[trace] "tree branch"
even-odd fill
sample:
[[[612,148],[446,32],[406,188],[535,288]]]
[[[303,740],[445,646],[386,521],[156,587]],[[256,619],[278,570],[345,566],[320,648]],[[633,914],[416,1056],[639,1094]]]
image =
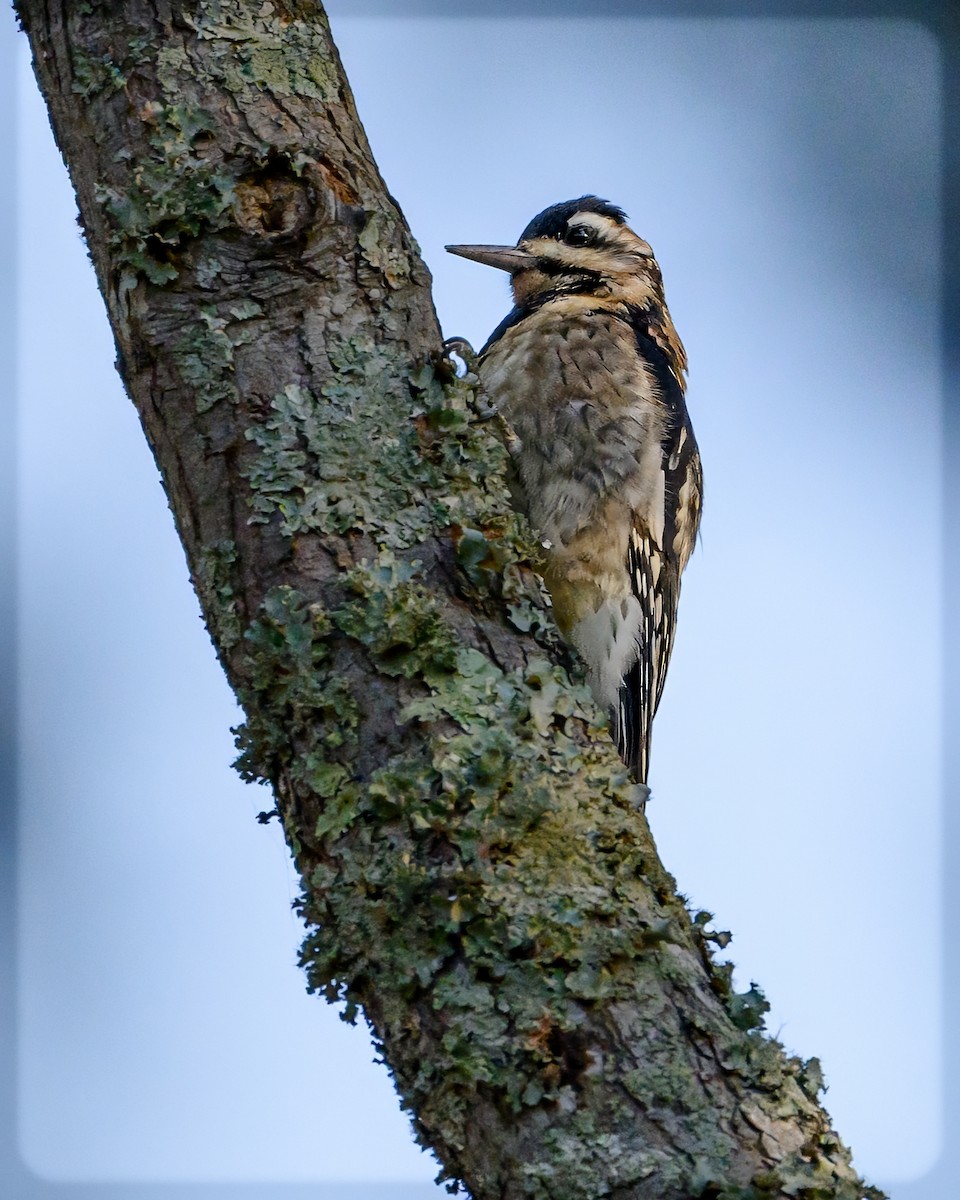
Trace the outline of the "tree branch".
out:
[[[239,765],[247,778],[269,780],[303,881],[304,959],[311,986],[368,1019],[420,1138],[476,1199],[589,1200],[599,1196],[754,1200],[782,1196],[851,1200],[867,1195],[817,1100],[819,1072],[762,1035],[763,996],[732,992],[729,967],[712,962],[707,913],[691,917],[659,861],[642,811],[574,666],[555,637],[536,574],[536,541],[509,508],[504,448],[474,410],[473,379],[457,380],[443,357],[426,267],[375,166],[320,6],[307,0],[200,0],[74,4],[21,0],[18,7],[71,179],[118,347],[119,366],[156,455],[214,644],[246,712]]]

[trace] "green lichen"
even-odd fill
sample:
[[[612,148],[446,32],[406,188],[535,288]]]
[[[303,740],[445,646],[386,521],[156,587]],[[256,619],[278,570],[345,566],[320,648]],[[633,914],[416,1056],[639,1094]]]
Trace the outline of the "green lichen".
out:
[[[87,102],[102,93],[109,93],[121,90],[126,85],[126,76],[120,65],[108,55],[100,56],[91,56],[77,46],[72,54],[73,76],[72,91]]]
[[[745,1031],[764,1028],[764,1014],[769,1011],[770,1006],[763,993],[754,982],[745,993],[735,993],[730,996],[726,1004],[727,1010],[734,1024],[740,1029]]]
[[[201,551],[196,570],[195,581],[198,593],[203,598],[203,607],[211,624],[211,633],[215,642],[222,652],[229,651],[241,640],[242,628],[237,606],[233,571],[238,555],[236,544],[232,540],[224,539],[206,547]]]
[[[600,1122],[594,1113],[587,1111],[573,1115],[568,1127],[561,1130],[547,1130],[543,1139],[543,1155],[523,1165],[522,1172],[526,1194],[533,1200],[596,1200],[617,1191],[624,1195],[626,1189],[641,1189],[645,1180],[656,1174],[661,1195],[670,1187],[685,1182],[685,1168],[668,1157],[664,1151],[644,1146],[625,1134],[612,1132]]]
[[[217,285],[217,279],[222,275],[223,266],[219,259],[210,254],[204,254],[196,259],[194,270],[196,282],[202,289],[214,290]]]
[[[257,45],[245,45],[225,71],[225,81],[235,89],[239,83],[251,83],[279,97],[298,96],[329,103],[337,94],[335,74],[321,47],[318,53],[315,48],[316,43],[301,37],[296,40],[275,40],[271,45],[265,37],[261,37]],[[300,22],[295,31],[302,35],[308,27]]]
[[[333,627],[325,611],[285,585],[268,594],[257,617],[245,632],[246,674],[250,684],[241,697],[248,717],[236,734],[240,754],[235,765],[245,780],[276,783],[283,773],[309,787],[328,787],[337,752],[355,738],[359,708],[344,678],[329,669],[329,641]]]
[[[110,243],[118,260],[134,278],[141,273],[154,284],[167,284],[179,276],[178,252],[184,243],[210,227],[217,227],[234,202],[234,180],[226,169],[202,156],[195,146],[199,136],[216,130],[216,123],[210,112],[182,101],[166,104],[157,101],[146,105],[141,115],[151,129],[148,141],[152,153],[133,164],[122,188],[105,183],[98,185],[96,196],[111,222]]]
[[[465,731],[470,732],[490,724],[515,694],[515,690],[502,671],[485,655],[471,647],[457,646],[454,640],[449,639],[449,674],[432,673],[430,680],[431,688],[430,693],[409,702],[401,712],[401,720],[408,721],[416,719],[426,722],[436,721],[447,715],[457,722]]]
[[[565,1061],[580,1005],[603,999],[635,1000],[638,976],[652,987],[663,948],[683,938],[680,906],[650,906],[645,882],[650,856],[631,805],[622,803],[627,777],[600,730],[589,725],[592,706],[584,687],[545,659],[505,672],[487,654],[459,644],[417,576],[416,563],[399,565],[389,551],[376,563],[363,564],[346,577],[351,600],[329,615],[288,592],[273,596],[249,641],[253,650],[291,660],[282,686],[258,697],[258,712],[269,710],[269,725],[323,730],[316,711],[332,681],[329,667],[337,638],[362,645],[377,668],[420,689],[399,714],[402,722],[416,721],[422,733],[409,750],[394,756],[367,781],[352,778],[346,766],[321,753],[318,774],[313,744],[306,750],[315,793],[326,802],[314,833],[323,849],[305,912],[318,925],[302,951],[312,988],[357,1007],[367,953],[376,946],[376,975],[385,995],[408,997],[427,986],[447,1028],[438,1051],[421,1064],[413,1089],[420,1104],[442,1108],[451,1126],[473,1086],[492,1085],[517,1110],[559,1099],[566,1084]],[[665,1103],[683,1094],[684,1062],[664,1062],[657,1096]],[[589,794],[570,789],[570,778],[579,769],[592,781]],[[434,854],[439,841],[448,848],[440,866]],[[310,684],[296,682],[309,662]],[[245,736],[254,745],[258,731],[249,727]],[[615,803],[597,807],[597,795]],[[636,966],[649,960],[649,974]]]
[[[211,76],[230,91],[242,91],[251,87],[267,91],[280,98],[297,96],[327,104],[339,97],[338,73],[330,59],[327,27],[320,14],[313,13],[310,20],[284,19],[276,6],[264,3],[257,12],[246,5],[228,0],[213,0],[196,13],[193,24],[198,38],[212,44]]]
[[[782,1200],[785,1196],[799,1200],[888,1200],[885,1193],[851,1176],[848,1170],[838,1169],[838,1160],[844,1163],[846,1152],[834,1135],[830,1134],[822,1137],[799,1153],[791,1154],[775,1169],[758,1173],[745,1187],[713,1182],[702,1192],[703,1200]]]
[[[155,66],[158,81],[165,95],[173,97],[181,93],[183,85],[183,75],[191,73],[191,60],[183,46],[177,45],[164,45],[157,50]]]
[[[188,326],[172,346],[173,359],[182,379],[194,393],[197,413],[206,412],[222,400],[234,401],[238,397],[233,377],[235,344],[229,333],[230,321],[219,315],[213,307],[201,307],[198,311],[198,321]]]
[[[401,549],[426,539],[433,527],[432,503],[416,485],[416,468],[419,458],[416,431],[411,420],[409,395],[399,395],[394,372],[386,355],[369,338],[360,337],[330,352],[338,379],[324,388],[320,400],[300,384],[291,383],[271,400],[271,417],[246,432],[261,452],[249,473],[254,521],[266,521],[279,512],[282,532],[290,534],[311,530],[329,534],[360,530],[372,532],[386,545]],[[370,394],[382,396],[382,409],[370,404]]]
[[[266,522],[278,513],[283,533],[341,534],[361,530],[385,547],[402,551],[443,530],[461,547],[468,537],[470,549],[463,552],[465,580],[480,588],[510,589],[518,621],[537,621],[523,582],[507,565],[536,556],[533,539],[515,515],[503,512],[502,491],[507,454],[491,434],[476,427],[469,389],[459,386],[443,387],[430,367],[420,368],[398,382],[394,361],[365,334],[327,347],[336,378],[317,395],[295,382],[271,398],[271,414],[245,434],[260,450],[248,473],[254,522]]]
[[[364,562],[345,575],[344,582],[355,598],[332,614],[333,621],[342,632],[364,646],[379,671],[388,676],[402,676],[408,679],[421,678],[431,683],[436,679],[451,678],[457,664],[457,645],[454,635],[444,622],[439,602],[423,585],[416,582],[417,563],[398,563],[389,552],[384,552],[375,566]]]
[[[378,271],[391,287],[399,287],[409,278],[411,269],[410,251],[403,238],[403,229],[394,213],[382,209],[370,213],[358,238],[358,245],[365,260]]]

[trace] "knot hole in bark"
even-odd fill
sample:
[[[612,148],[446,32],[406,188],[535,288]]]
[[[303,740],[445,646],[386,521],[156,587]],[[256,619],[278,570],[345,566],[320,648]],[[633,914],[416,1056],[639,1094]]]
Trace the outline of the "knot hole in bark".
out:
[[[288,159],[281,155],[270,159],[265,166],[244,176],[237,182],[235,212],[238,226],[247,234],[272,241],[298,236],[308,224],[313,216],[315,207],[313,190],[306,181],[297,175]]]

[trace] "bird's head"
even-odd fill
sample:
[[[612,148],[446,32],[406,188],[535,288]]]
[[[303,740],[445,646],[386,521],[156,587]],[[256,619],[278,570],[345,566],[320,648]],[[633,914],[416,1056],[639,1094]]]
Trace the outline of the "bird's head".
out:
[[[663,305],[662,277],[650,245],[628,228],[624,211],[606,201],[589,195],[553,205],[539,214],[527,225],[515,246],[453,245],[445,247],[449,252],[510,272],[515,302],[523,307],[544,295],[579,294],[614,298],[643,309]]]

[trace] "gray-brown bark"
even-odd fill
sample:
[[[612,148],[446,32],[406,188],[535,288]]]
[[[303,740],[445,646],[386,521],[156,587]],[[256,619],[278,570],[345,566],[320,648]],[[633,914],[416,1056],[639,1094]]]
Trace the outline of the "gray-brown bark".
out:
[[[818,1102],[819,1072],[762,1035],[762,996],[732,993],[728,969],[712,963],[705,913],[692,920],[663,869],[625,776],[551,629],[533,569],[535,548],[507,503],[504,454],[489,425],[472,420],[472,391],[443,364],[426,269],[375,167],[319,6],[304,0],[55,4],[21,0],[18,7],[69,172],[116,338],[120,368],[157,458],[214,642],[246,712],[241,769],[270,782],[304,883],[305,961],[311,985],[364,1011],[422,1139],[476,1198],[759,1198],[785,1195],[853,1200],[866,1194]]]

